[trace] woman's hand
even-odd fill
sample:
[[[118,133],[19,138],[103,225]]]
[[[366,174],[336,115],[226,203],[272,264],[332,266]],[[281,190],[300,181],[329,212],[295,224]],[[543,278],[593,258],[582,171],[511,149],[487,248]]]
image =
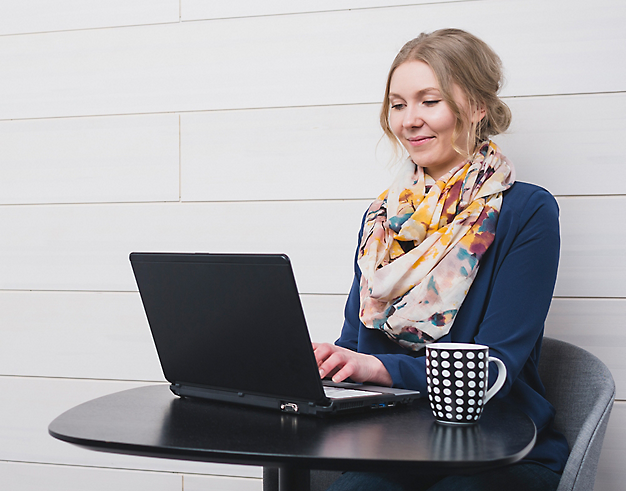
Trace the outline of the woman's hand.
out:
[[[389,373],[381,361],[374,356],[355,352],[329,343],[312,343],[320,374],[320,377],[331,376],[334,382],[340,382],[348,378],[350,378],[356,382],[369,382],[385,386],[392,386],[393,382]]]

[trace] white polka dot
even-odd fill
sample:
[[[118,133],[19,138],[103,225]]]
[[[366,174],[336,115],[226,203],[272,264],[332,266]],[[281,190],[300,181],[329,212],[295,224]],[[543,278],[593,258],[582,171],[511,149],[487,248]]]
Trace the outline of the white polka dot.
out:
[[[470,397],[474,397],[476,394],[477,393],[473,390],[470,390],[468,393],[468,394]]]
[[[454,363],[454,367],[458,369],[462,369],[464,365],[461,361],[457,361]]]
[[[474,418],[475,421],[478,421],[479,419],[479,415],[476,415]]]
[[[469,351],[467,354],[467,358],[469,359],[473,359],[475,355],[474,354],[473,352]]]
[[[463,390],[459,389],[457,389],[455,393],[458,397],[462,397],[464,394]]]
[[[484,393],[484,391],[480,390],[482,391],[479,391],[478,395],[480,396],[478,397],[483,397]]]
[[[433,379],[432,380],[432,384],[437,385],[440,383],[439,380],[440,379],[435,378]],[[429,383],[431,383],[430,381]]]
[[[479,369],[483,369],[484,367],[485,366],[483,362],[479,362],[478,365]]]
[[[444,388],[444,391],[443,389],[444,394],[449,396],[452,393],[450,389],[448,388]]]
[[[446,397],[445,396],[444,401],[446,404],[450,404],[452,403],[452,399],[448,397]]]
[[[457,351],[455,352],[454,353],[454,358],[459,359],[461,359],[463,355],[462,356],[462,352],[458,351]]]
[[[484,354],[482,351],[478,353],[478,357],[479,359],[483,359],[484,358]]]
[[[437,367],[438,365],[438,364],[437,360],[432,360],[431,364],[433,368],[434,367]]]
[[[476,377],[476,373],[472,371],[471,371],[469,372],[468,372],[467,376],[472,379]]]
[[[435,394],[439,394],[440,393],[440,389],[439,388],[435,386],[434,388],[433,386],[433,391]]]
[[[460,414],[457,414],[456,417],[457,420],[460,420],[464,417]]]
[[[451,383],[449,379],[444,379],[443,381],[443,385],[445,385],[447,387],[451,385]]]
[[[443,410],[441,409],[443,408],[441,404],[436,404],[436,408],[439,410]]]
[[[476,368],[475,367],[475,363],[470,361],[470,362],[467,363],[467,368],[472,369]]]
[[[468,386],[473,388],[474,387],[476,386],[476,382],[475,382],[472,380],[471,379],[468,383]]]
[[[430,375],[430,370],[428,366],[426,368],[426,374],[429,375]]]
[[[441,418],[445,417],[444,416],[443,412],[439,411],[438,414],[439,417]]]
[[[441,372],[443,377],[448,377],[450,376],[450,372],[448,370],[444,370]]]
[[[460,378],[462,378],[464,374],[463,373],[461,370],[457,370],[456,372],[455,370],[455,377]]]
[[[442,351],[441,353],[441,357],[445,359],[446,359],[450,356],[449,352],[445,351]]]
[[[468,402],[468,404],[472,406],[475,405],[475,400],[473,399],[469,399]]]
[[[442,360],[441,367],[444,368],[449,368],[451,365],[449,361],[444,360],[443,362]]]
[[[446,413],[446,418],[451,419],[453,418],[453,415],[450,413]]]
[[[482,409],[482,407],[481,409],[480,407],[476,409],[477,414],[478,413],[481,413]]]
[[[479,381],[479,387],[482,388],[484,387],[484,383],[481,379],[481,381]]]
[[[432,401],[433,401],[433,397],[430,393],[429,395],[429,399]]]
[[[474,408],[473,407],[470,407],[466,410],[470,413],[473,413],[474,412]]]
[[[447,407],[446,405],[444,409],[448,412],[451,412],[452,411],[452,407],[448,405]]]
[[[441,397],[437,395],[435,395],[434,398],[436,402],[441,402]]]
[[[458,398],[457,400],[456,398],[456,404],[459,405],[463,405],[464,403],[463,399]]]
[[[433,368],[432,371],[432,375],[434,376],[438,376],[439,374],[438,370]]]
[[[480,398],[478,401],[478,405],[482,405],[483,403],[483,402]]]
[[[467,415],[466,419],[469,420],[473,419],[472,418],[472,415]]]
[[[464,382],[461,380],[456,380],[455,385],[458,387],[462,387],[464,386]]]

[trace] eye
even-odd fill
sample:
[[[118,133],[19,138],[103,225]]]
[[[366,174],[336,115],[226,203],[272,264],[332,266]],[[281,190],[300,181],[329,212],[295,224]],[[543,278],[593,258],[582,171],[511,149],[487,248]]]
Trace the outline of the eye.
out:
[[[405,105],[401,103],[399,103],[391,105],[391,109],[395,110],[399,110],[403,109]]]
[[[424,103],[423,104],[427,106],[433,106],[442,101],[440,100],[426,100],[422,102]]]

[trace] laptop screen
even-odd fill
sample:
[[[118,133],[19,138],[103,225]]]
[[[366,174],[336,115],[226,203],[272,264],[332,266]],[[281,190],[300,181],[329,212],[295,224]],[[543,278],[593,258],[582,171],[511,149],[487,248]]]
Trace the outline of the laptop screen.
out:
[[[288,396],[313,401],[324,400],[324,395],[289,259],[283,255],[188,254],[131,253],[131,261],[165,377],[170,382],[239,392],[254,393],[279,397]]]

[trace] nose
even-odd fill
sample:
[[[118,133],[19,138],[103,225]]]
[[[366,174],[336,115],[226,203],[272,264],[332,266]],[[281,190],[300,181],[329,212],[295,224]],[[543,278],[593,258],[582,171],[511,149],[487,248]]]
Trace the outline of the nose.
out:
[[[411,104],[407,106],[403,112],[403,128],[408,129],[417,127],[421,127],[424,123],[419,106]]]

